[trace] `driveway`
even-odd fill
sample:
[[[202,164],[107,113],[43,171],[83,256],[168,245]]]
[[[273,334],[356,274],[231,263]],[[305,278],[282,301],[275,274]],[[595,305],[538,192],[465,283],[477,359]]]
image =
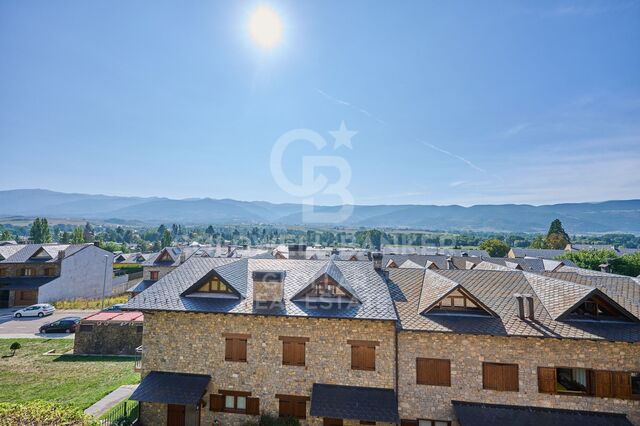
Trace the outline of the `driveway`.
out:
[[[46,338],[73,338],[74,334],[58,333],[39,334],[39,330],[40,326],[46,323],[55,321],[64,317],[72,316],[85,317],[98,311],[92,310],[58,310],[51,315],[42,318],[34,317],[13,318],[13,313],[18,309],[13,308],[9,309],[0,309],[0,338],[35,338],[39,337]]]

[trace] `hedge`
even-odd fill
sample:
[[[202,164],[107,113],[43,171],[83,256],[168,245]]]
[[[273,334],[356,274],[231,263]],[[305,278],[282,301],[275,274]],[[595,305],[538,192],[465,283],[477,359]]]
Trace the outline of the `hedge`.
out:
[[[18,425],[25,426],[97,426],[99,423],[93,418],[84,414],[82,410],[60,404],[42,401],[32,401],[20,404],[10,403],[0,403],[0,426]]]

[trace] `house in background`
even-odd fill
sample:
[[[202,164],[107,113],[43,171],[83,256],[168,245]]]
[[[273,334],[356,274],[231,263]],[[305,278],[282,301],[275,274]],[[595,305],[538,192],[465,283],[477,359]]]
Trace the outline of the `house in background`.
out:
[[[12,245],[0,246],[0,307],[23,306],[60,300],[80,298],[97,298],[102,296],[104,288],[105,294],[110,295],[112,290],[112,254],[92,244],[29,244],[27,245]]]

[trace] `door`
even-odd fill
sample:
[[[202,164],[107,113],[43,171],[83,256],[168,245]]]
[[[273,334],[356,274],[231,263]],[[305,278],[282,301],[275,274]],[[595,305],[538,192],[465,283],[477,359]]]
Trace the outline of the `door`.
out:
[[[325,418],[323,418],[323,426],[343,426],[343,419]]]
[[[0,308],[8,308],[9,306],[9,290],[0,290]]]
[[[27,291],[23,290],[24,291],[16,291],[14,305],[20,306],[36,304],[37,302],[38,294],[37,290],[31,290]]]
[[[185,426],[185,406],[183,405],[168,404],[167,413],[167,426]]]

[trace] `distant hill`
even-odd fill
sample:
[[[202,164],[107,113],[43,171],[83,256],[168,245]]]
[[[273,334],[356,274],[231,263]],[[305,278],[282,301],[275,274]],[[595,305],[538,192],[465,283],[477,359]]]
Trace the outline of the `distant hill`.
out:
[[[44,216],[52,218],[91,219],[121,223],[125,222],[202,224],[269,223],[288,225],[302,224],[302,207],[297,204],[277,204],[265,202],[249,202],[226,199],[183,199],[128,197],[63,193],[37,189],[0,191],[0,217],[32,216]],[[560,218],[569,233],[604,232],[623,232],[640,233],[640,200],[625,200],[594,203],[572,203],[538,206],[508,204],[504,205],[448,206],[418,205],[391,205],[355,206],[353,213],[342,225],[349,226],[416,228],[449,230],[544,232],[554,218]],[[316,211],[327,212],[338,207],[318,207]]]

